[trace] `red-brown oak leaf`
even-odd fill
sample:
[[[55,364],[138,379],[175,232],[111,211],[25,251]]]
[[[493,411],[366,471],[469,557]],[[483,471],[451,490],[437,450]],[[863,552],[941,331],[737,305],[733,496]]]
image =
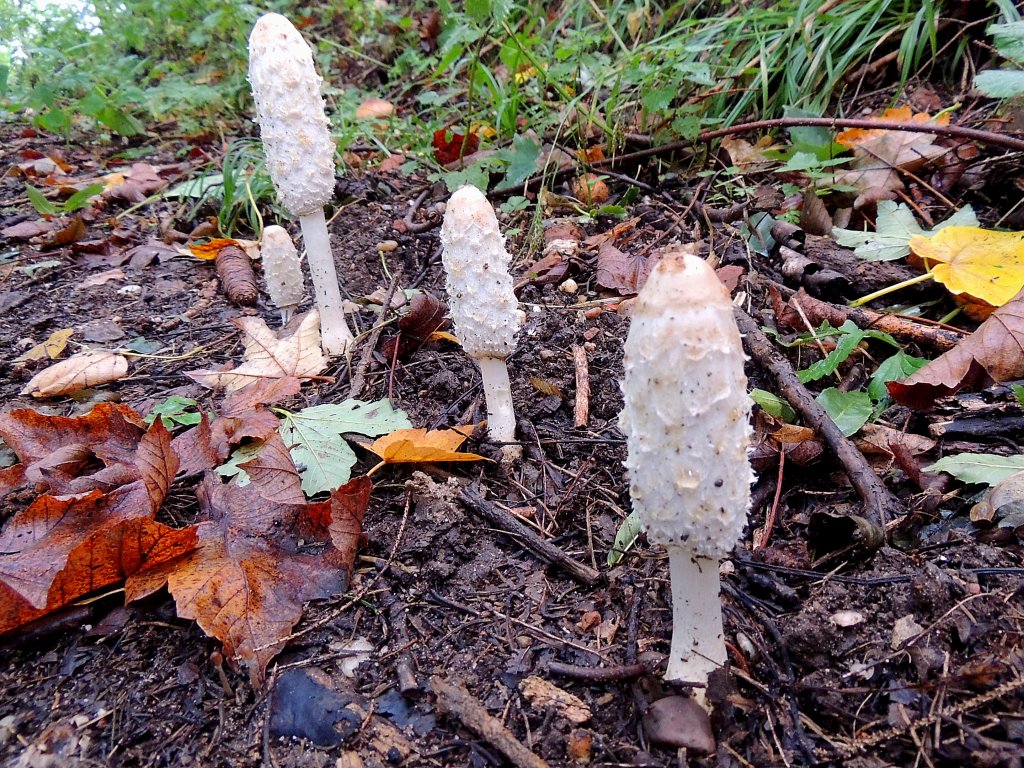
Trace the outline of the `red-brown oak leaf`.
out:
[[[304,602],[334,595],[348,586],[371,484],[367,478],[357,478],[336,491],[328,501],[319,504],[281,505],[263,498],[253,483],[240,487],[208,472],[196,493],[205,519],[197,525],[199,544],[196,550],[175,562],[136,574],[125,583],[128,600],[138,599],[166,585],[175,600],[179,617],[194,619],[206,633],[222,641],[226,656],[245,665],[254,687],[264,683],[266,664],[278,653],[301,616]]]
[[[928,408],[938,398],[966,388],[984,387],[994,382],[1008,381],[1024,377],[1024,289],[985,320],[974,333],[903,381],[887,383],[889,393],[897,402],[912,408]]]

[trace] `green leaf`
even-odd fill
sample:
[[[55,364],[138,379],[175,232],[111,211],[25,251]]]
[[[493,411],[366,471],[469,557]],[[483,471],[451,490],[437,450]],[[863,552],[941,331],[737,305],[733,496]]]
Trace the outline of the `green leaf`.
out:
[[[829,147],[833,144],[831,131],[827,127],[821,126],[795,126],[788,129],[792,143],[805,145],[809,147]],[[792,118],[810,117],[814,118],[821,117],[820,114],[786,104],[783,108],[783,117]]]
[[[175,394],[152,408],[145,418],[145,423],[152,425],[158,416],[167,430],[173,430],[179,425],[193,426],[200,423],[202,419],[199,404],[195,399],[181,396]]]
[[[868,393],[859,391],[847,392],[841,391],[836,388],[829,388],[820,393],[816,399],[844,434],[849,437],[855,433],[866,424],[872,413],[873,403]]]
[[[71,129],[71,121],[69,115],[63,109],[52,107],[36,116],[34,122],[37,126],[53,133],[65,135],[69,133]]]
[[[72,195],[64,202],[63,207],[64,212],[68,213],[73,212],[88,206],[90,199],[100,194],[104,191],[105,185],[101,183],[97,183],[86,187],[76,192]]]
[[[987,34],[993,36],[995,46],[1001,55],[1013,61],[1024,61],[1024,21],[1016,21],[1009,23],[990,25],[986,30]]]
[[[186,197],[196,199],[202,199],[210,189],[224,186],[224,174],[217,172],[203,175],[189,179],[163,192],[163,197],[174,198]]]
[[[339,404],[326,404],[315,406],[293,413],[280,409],[274,409],[284,417],[280,429],[281,437],[289,448],[302,480],[302,489],[308,495],[334,490],[349,481],[351,474],[351,468],[357,461],[356,455],[343,438],[344,433],[355,433],[370,436],[384,435],[399,429],[411,428],[411,423],[403,411],[394,409],[386,399],[371,403],[355,400],[347,400]]]
[[[33,207],[42,215],[57,215],[62,212],[62,208],[52,203],[46,199],[42,192],[27,183],[25,189],[29,200]]]
[[[608,553],[606,561],[609,566],[617,565],[623,558],[625,554],[632,546],[642,531],[642,526],[639,516],[636,511],[632,511],[625,519],[618,529],[612,547]]]
[[[491,0],[466,0],[464,5],[465,13],[477,24],[484,25],[489,22],[492,10],[492,5]]]
[[[1013,98],[1024,95],[1024,70],[994,69],[978,73],[975,79],[975,87],[986,96],[993,98]]]
[[[781,419],[786,422],[793,422],[796,418],[796,413],[786,400],[768,391],[756,388],[751,390],[749,394],[752,400],[771,416]]]
[[[885,383],[891,381],[899,381],[911,375],[928,363],[927,359],[911,356],[901,350],[882,362],[876,370],[868,386],[868,393],[874,401],[881,401],[889,396]]]
[[[1024,469],[1024,455],[1004,456],[976,453],[961,453],[947,456],[923,469],[928,472],[944,472],[967,484],[978,484],[995,485],[1010,476]]]
[[[239,465],[252,460],[259,454],[265,444],[261,441],[253,441],[240,446],[234,450],[227,461],[216,469],[217,474],[226,477],[233,477],[236,485],[240,487],[246,487],[251,480],[247,472]]]
[[[1019,385],[1013,384],[1011,387],[1015,397],[1020,404],[1024,405],[1024,385]]]
[[[798,377],[803,384],[814,381],[834,373],[842,363],[846,361],[861,342],[868,335],[848,319],[838,330],[844,334],[839,339],[835,347],[825,358],[798,372]]]
[[[513,139],[512,148],[499,153],[501,157],[506,158],[509,162],[504,181],[509,186],[519,185],[536,172],[536,165],[542,149],[539,144],[528,137],[517,135]]]
[[[856,256],[868,261],[888,261],[902,258],[910,253],[909,240],[912,235],[931,236],[947,226],[980,226],[971,206],[966,205],[931,230],[924,230],[918,223],[912,210],[904,204],[891,201],[879,201],[877,209],[876,231],[872,232],[834,228],[832,234],[837,244],[853,248]]]

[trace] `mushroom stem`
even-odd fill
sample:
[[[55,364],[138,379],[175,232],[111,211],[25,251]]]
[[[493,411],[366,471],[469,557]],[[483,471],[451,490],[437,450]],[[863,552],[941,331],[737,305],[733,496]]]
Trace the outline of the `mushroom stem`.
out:
[[[719,560],[696,556],[684,547],[668,546],[673,607],[674,625],[666,680],[695,683],[705,687],[694,688],[694,697],[707,710],[706,686],[710,673],[723,666],[727,661],[720,596]]]
[[[505,359],[490,357],[483,357],[476,359],[481,371],[488,416],[488,431],[493,440],[500,443],[511,443],[515,438],[515,419],[509,375]],[[518,460],[523,452],[521,446],[507,444],[502,446],[503,459],[506,463]]]
[[[353,336],[345,321],[339,285],[323,210],[318,209],[303,215],[299,219],[316,298],[316,305],[319,310],[321,321],[321,341],[324,352],[329,355],[343,355],[353,340]]]

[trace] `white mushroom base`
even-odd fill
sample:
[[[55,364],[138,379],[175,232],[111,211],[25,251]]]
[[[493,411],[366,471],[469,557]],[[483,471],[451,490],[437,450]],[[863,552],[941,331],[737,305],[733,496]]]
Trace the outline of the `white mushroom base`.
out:
[[[481,372],[488,416],[488,431],[493,441],[501,443],[511,443],[515,438],[515,419],[509,375],[505,359],[484,357],[477,359]],[[522,454],[522,447],[518,445],[502,445],[503,460],[507,463],[518,460]]]
[[[342,300],[323,209],[299,217],[307,258],[314,286],[316,303],[321,319],[321,342],[324,353],[330,356],[343,355],[353,341],[353,336],[345,321]]]
[[[719,560],[699,557],[682,547],[668,547],[673,605],[674,625],[666,680],[698,684],[703,687],[693,688],[695,699],[707,709],[706,686],[710,673],[723,666],[727,661],[720,596]]]

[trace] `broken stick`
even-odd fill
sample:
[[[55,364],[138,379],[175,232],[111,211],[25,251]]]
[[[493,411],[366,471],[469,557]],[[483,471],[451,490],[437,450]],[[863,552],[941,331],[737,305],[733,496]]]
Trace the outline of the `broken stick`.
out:
[[[904,510],[900,501],[888,490],[861,453],[845,435],[802,383],[790,363],[780,354],[751,317],[741,309],[734,307],[734,315],[751,357],[773,376],[783,396],[825,442],[839,460],[864,505],[865,517],[877,525],[885,526],[889,520],[902,514]]]
[[[572,577],[588,586],[593,586],[600,581],[601,575],[599,571],[576,560],[554,545],[540,537],[508,512],[486,501],[475,487],[465,486],[460,490],[460,500],[467,506],[486,519],[492,524],[520,541],[523,546],[543,561],[561,568]]]
[[[548,763],[533,753],[524,745],[496,718],[489,714],[483,706],[462,686],[444,680],[434,675],[431,679],[431,686],[437,700],[437,708],[441,711],[453,716],[468,728],[504,754],[518,768],[548,768]]]
[[[574,405],[574,427],[578,429],[586,426],[589,419],[589,403],[590,393],[589,366],[586,351],[582,346],[573,345],[572,350],[575,373],[576,391]]]

